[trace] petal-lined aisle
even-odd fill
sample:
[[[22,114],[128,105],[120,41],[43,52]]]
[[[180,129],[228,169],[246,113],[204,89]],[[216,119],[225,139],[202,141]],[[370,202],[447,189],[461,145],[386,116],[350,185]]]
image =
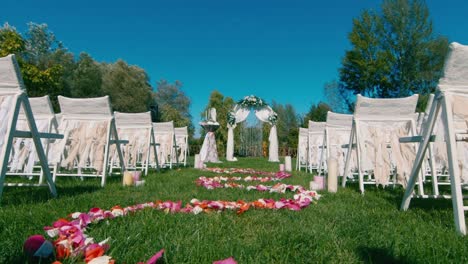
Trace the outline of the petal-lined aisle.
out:
[[[50,238],[55,239],[53,243],[57,260],[72,259],[84,261],[88,263],[115,263],[110,257],[104,254],[109,249],[108,239],[98,243],[86,233],[88,225],[128,215],[147,209],[159,210],[168,213],[182,213],[195,214],[228,211],[226,210],[236,211],[237,214],[241,214],[251,209],[262,209],[279,210],[284,209],[298,211],[308,206],[320,198],[318,194],[299,185],[289,185],[278,182],[292,175],[284,172],[279,173],[258,171],[251,169],[229,169],[211,168],[206,170],[211,172],[227,174],[250,174],[245,177],[237,177],[220,175],[212,178],[201,176],[196,181],[197,185],[208,189],[225,188],[236,188],[274,193],[295,192],[293,199],[282,198],[278,200],[263,198],[252,201],[199,200],[194,198],[182,207],[182,201],[153,201],[125,207],[115,206],[107,210],[99,208],[92,208],[87,212],[76,212],[71,214],[66,218],[59,219],[50,226],[46,226],[44,229]],[[251,185],[245,186],[235,182],[249,182],[257,181],[262,183],[271,182],[277,182],[273,185]],[[163,256],[164,250],[161,250],[146,263],[154,263]]]

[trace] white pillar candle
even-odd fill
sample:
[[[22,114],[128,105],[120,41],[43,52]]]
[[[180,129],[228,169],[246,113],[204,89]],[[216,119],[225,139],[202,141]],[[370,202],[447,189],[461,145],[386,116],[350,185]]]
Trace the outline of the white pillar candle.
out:
[[[292,170],[292,167],[291,156],[286,156],[285,159],[285,170],[289,172],[293,171]]]
[[[199,167],[200,163],[200,156],[199,154],[195,154],[194,163],[194,168],[201,168]]]
[[[130,171],[125,171],[123,177],[123,185],[126,186],[132,186],[133,184],[133,173]]]
[[[327,183],[328,187],[328,192],[333,192],[333,193],[337,192],[337,184],[338,178],[337,180],[338,175],[337,174],[338,168],[338,164],[336,159],[334,158],[329,158],[327,163],[328,171]]]

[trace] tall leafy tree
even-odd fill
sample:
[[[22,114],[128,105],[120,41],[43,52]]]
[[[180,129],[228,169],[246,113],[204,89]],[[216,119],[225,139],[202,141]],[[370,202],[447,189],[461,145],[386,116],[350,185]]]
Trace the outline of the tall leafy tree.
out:
[[[353,27],[349,37],[352,46],[352,50],[347,50],[340,69],[340,84],[345,89],[371,97],[387,98],[408,96],[415,93],[427,94],[434,91],[438,80],[441,76],[443,65],[448,48],[448,40],[444,37],[434,34],[428,8],[422,0],[384,0],[379,13],[371,11],[364,11],[359,18],[353,19]]]
[[[0,56],[2,57],[6,56],[10,54],[16,54],[16,55],[20,54],[24,51],[25,47],[25,41],[19,32],[15,28],[11,26],[7,23],[5,23],[1,29],[0,27]]]
[[[70,75],[71,71],[74,66],[74,60],[73,55],[66,50],[61,43],[57,41],[54,34],[48,28],[47,24],[41,24],[29,23],[25,41],[25,49],[23,53],[23,62],[20,63],[26,88],[29,96],[40,96],[49,95],[55,110],[58,111],[57,95],[69,95],[69,88],[66,80]]]
[[[309,120],[319,122],[324,122],[326,121],[327,113],[328,111],[332,111],[332,108],[327,104],[323,102],[320,102],[316,104],[312,104],[309,111],[305,116],[304,121],[305,125],[306,123],[307,125]]]
[[[60,44],[60,48],[56,49],[50,56],[50,61],[61,66],[62,75],[61,76],[59,82],[60,89],[61,95],[68,96],[72,96],[71,91],[73,74],[77,65],[74,54],[70,52],[66,49]]]
[[[297,147],[299,124],[298,116],[295,110],[293,105],[289,104],[283,105],[274,101],[273,101],[271,106],[273,110],[277,113],[278,117],[276,127],[277,125],[277,130],[278,140],[279,146],[286,147]]]
[[[47,24],[38,24],[30,22],[28,25],[28,30],[26,33],[26,47],[24,55],[25,59],[30,63],[35,65],[41,69],[45,69],[52,65],[53,61],[51,58],[51,54],[55,52],[58,49],[63,49],[63,45],[57,41],[54,33],[50,31]]]
[[[72,73],[71,82],[71,93],[72,97],[95,97],[102,96],[103,92],[101,88],[102,84],[102,73],[98,63],[94,61],[92,57],[88,54],[83,52],[80,55],[77,63],[75,68]]]
[[[182,89],[182,84],[180,81],[176,81],[172,84],[164,80],[160,80],[157,84],[157,88],[153,95],[154,101],[156,103],[158,112],[157,117],[158,121],[174,121],[174,125],[178,127],[188,126],[190,139],[193,137],[194,128],[191,119],[191,115],[189,111],[191,102],[189,97],[186,96]]]
[[[109,95],[114,110],[122,112],[143,112],[149,110],[152,99],[152,89],[149,83],[149,78],[145,71],[137,66],[129,65],[124,60],[119,60],[115,63],[111,64],[101,63],[102,79],[102,94]],[[98,77],[95,75],[95,81],[98,81]],[[82,58],[85,60],[89,60],[89,58]],[[97,93],[99,91],[93,91]]]
[[[349,107],[354,99],[354,95],[348,90],[343,89],[337,81],[333,80],[324,84],[323,90],[324,96],[326,100],[327,105],[336,112],[341,113],[348,113],[353,111]]]

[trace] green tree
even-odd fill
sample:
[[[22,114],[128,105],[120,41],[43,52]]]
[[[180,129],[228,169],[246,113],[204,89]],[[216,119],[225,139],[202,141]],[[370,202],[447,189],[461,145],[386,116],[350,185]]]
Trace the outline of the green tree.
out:
[[[39,96],[49,95],[55,110],[59,110],[57,99],[57,95],[69,95],[69,90],[66,79],[68,78],[74,65],[74,60],[73,55],[66,50],[61,43],[57,41],[54,34],[48,28],[47,24],[41,24],[29,23],[25,41],[25,49],[22,55],[22,59],[20,63],[24,81],[28,95],[32,97]]]
[[[324,96],[329,107],[333,109],[335,112],[342,113],[348,113],[353,111],[349,107],[354,99],[354,95],[347,90],[343,89],[337,81],[333,80],[324,84],[323,90]]]
[[[332,111],[331,107],[327,104],[323,102],[320,102],[316,104],[312,104],[309,111],[305,116],[304,124],[308,124],[308,120],[319,122],[325,122],[327,117],[327,113],[328,111]]]
[[[220,125],[220,129],[216,133],[217,148],[219,156],[224,156],[226,147],[227,137],[227,120],[228,112],[231,111],[235,104],[234,100],[230,97],[225,97],[219,91],[215,90],[211,92],[209,100],[207,105],[205,108],[204,112],[201,113],[201,117],[204,118],[207,110],[211,108],[215,108],[217,112],[217,121]],[[200,129],[201,135],[204,135],[205,131],[202,129]]]
[[[122,112],[143,112],[149,110],[152,99],[152,89],[149,83],[149,78],[145,71],[137,66],[129,65],[124,60],[119,60],[112,64],[101,63],[102,81],[102,94],[109,95],[112,105],[114,110]],[[85,63],[91,63],[88,58],[84,58],[84,59],[89,61]],[[95,81],[98,81],[98,77],[95,75]],[[99,93],[95,89],[94,93]]]
[[[25,47],[25,42],[23,38],[19,32],[13,27],[12,27],[7,23],[5,23],[1,29],[0,27],[0,57],[2,57],[6,56],[10,54],[14,54],[18,55],[22,53],[24,51]]]
[[[53,65],[50,64],[55,64],[53,60],[51,59],[51,55],[58,49],[63,49],[62,44],[56,40],[54,33],[50,31],[47,24],[38,24],[31,22],[28,25],[28,30],[26,33],[26,47],[24,55],[26,61],[38,67],[43,70]]]
[[[278,143],[280,147],[293,147],[291,148],[297,147],[298,136],[299,126],[298,116],[294,108],[291,104],[287,104],[283,105],[273,101],[271,106],[273,110],[277,113],[278,117],[276,126],[277,126]],[[268,131],[269,133],[269,129],[265,129]]]
[[[59,107],[57,99],[58,95],[64,94],[61,85],[61,80],[63,72],[63,68],[59,65],[55,65],[46,69],[42,70],[35,65],[27,63],[20,63],[22,73],[28,96],[33,97],[37,97],[47,95],[49,95],[50,98],[55,111],[57,112],[59,111]]]
[[[59,90],[62,95],[72,97],[71,91],[73,74],[77,66],[74,54],[63,48],[60,44],[60,48],[56,49],[50,56],[50,61],[57,65],[60,65],[62,69],[62,75],[60,76],[59,85],[60,86]]]
[[[94,61],[92,57],[88,54],[84,52],[80,54],[79,59],[73,72],[72,71],[71,84],[71,93],[72,97],[84,98],[87,97],[98,97],[104,95],[101,89],[102,83],[102,76],[101,69],[98,63]]]
[[[190,139],[193,139],[194,127],[191,120],[191,116],[189,111],[191,102],[189,96],[188,98],[182,90],[182,83],[179,81],[175,81],[173,84],[169,83],[165,80],[160,80],[157,84],[157,90],[153,93],[154,102],[156,103],[158,112],[157,117],[157,121],[174,121],[174,125],[177,127],[181,127],[186,126],[188,127]]]
[[[366,96],[383,98],[400,97],[408,96],[415,93],[425,94],[433,92],[442,73],[443,65],[448,48],[448,42],[446,38],[434,34],[428,8],[424,2],[419,0],[384,0],[381,9],[381,13],[369,11],[364,11],[361,16],[353,21],[353,28],[349,36],[352,49],[346,52],[340,71],[340,82],[344,89],[351,91],[355,94],[360,93]]]

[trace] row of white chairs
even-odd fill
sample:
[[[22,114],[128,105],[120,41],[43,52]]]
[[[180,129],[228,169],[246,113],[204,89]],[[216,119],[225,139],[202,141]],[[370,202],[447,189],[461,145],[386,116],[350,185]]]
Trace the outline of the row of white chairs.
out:
[[[444,68],[444,75],[439,81],[437,92],[430,97],[426,110],[422,113],[415,113],[418,95],[403,98],[389,99],[375,99],[357,95],[354,114],[347,115],[328,112],[326,122],[309,122],[309,128],[300,130],[296,169],[316,170],[318,174],[326,174],[326,161],[331,158],[338,159],[338,173],[342,178],[343,188],[350,179],[358,178],[360,192],[364,193],[365,185],[382,185],[399,184],[406,188],[401,206],[401,210],[407,210],[412,198],[441,198],[452,199],[456,229],[461,234],[466,235],[465,215],[464,211],[468,210],[468,206],[464,206],[462,190],[468,184],[468,47],[457,43],[452,43]],[[440,185],[450,185],[450,194],[441,194]],[[428,183],[432,188],[424,188]]]
[[[59,176],[101,177],[101,186],[104,186],[109,172],[118,167],[121,172],[127,170],[142,170],[146,175],[150,166],[158,169],[162,166],[171,168],[175,165],[186,165],[188,152],[188,127],[174,128],[173,122],[152,123],[150,112],[138,113],[128,113],[112,112],[109,97],[89,98],[70,98],[59,96],[58,99],[61,110],[61,114],[54,114],[49,97],[28,98],[15,56],[0,57],[0,117],[2,121],[0,127],[1,174],[0,181],[0,199],[5,186],[48,186],[52,194],[56,196],[55,179]],[[38,183],[4,183],[7,175],[39,176]]]

